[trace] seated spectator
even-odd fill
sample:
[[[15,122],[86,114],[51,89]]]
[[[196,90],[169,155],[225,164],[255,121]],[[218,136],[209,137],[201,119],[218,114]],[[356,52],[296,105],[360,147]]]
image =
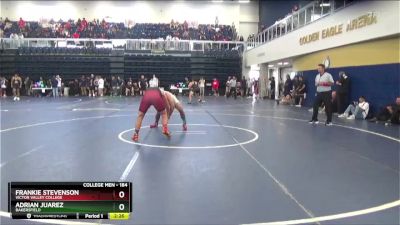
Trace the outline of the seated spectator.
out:
[[[384,125],[389,125],[389,123],[394,124],[399,124],[400,116],[400,97],[397,97],[395,103],[393,104],[388,105],[380,110],[378,114],[373,118],[370,120],[368,120],[372,122],[379,121],[383,121],[388,122]]]
[[[291,92],[293,88],[293,81],[291,79],[289,74],[286,75],[286,80],[284,86],[283,96],[281,100],[281,103],[285,104],[289,104],[292,99],[292,94]]]
[[[362,120],[366,119],[367,116],[369,111],[369,104],[366,100],[364,96],[362,96],[359,98],[359,102],[354,102],[348,106],[344,113],[339,115],[338,117],[341,118],[346,118],[351,120],[358,119]],[[350,114],[351,112],[351,116]]]

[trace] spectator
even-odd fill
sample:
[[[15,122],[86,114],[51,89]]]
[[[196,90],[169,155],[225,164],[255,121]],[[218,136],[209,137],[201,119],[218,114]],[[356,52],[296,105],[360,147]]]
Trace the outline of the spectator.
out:
[[[274,100],[275,98],[275,88],[276,82],[275,84],[275,79],[276,78],[272,77],[270,79],[270,96],[271,94],[270,98]]]
[[[82,76],[79,83],[80,91],[81,96],[87,96],[87,82],[85,76],[82,75]]]
[[[25,91],[27,96],[30,96],[32,92],[32,80],[28,77],[30,76],[27,76],[24,81]]]
[[[133,93],[132,87],[133,89],[133,83],[132,78],[129,78],[126,83],[125,90],[125,96],[135,95]]]
[[[0,75],[0,97],[6,97],[7,81],[5,77],[1,77]]]
[[[317,88],[316,93],[317,91],[317,94],[315,100],[314,99],[313,114],[312,118],[309,122],[313,124],[317,124],[318,122],[318,109],[322,102],[324,103],[326,109],[327,119],[325,125],[330,126],[332,125],[332,101],[331,103],[332,97],[332,89],[331,87],[334,83],[332,76],[332,75],[325,71],[325,65],[323,64],[318,64],[318,73],[315,79],[315,85]]]
[[[117,79],[117,90],[118,94],[121,98],[122,94],[122,92],[124,85],[125,85],[123,80],[122,80],[120,76],[118,76]]]
[[[302,76],[299,76],[298,81],[297,89],[295,91],[295,101],[296,107],[301,107],[304,101],[306,93],[306,85]]]
[[[339,74],[339,79],[340,80],[336,81],[337,103],[337,111],[339,114],[343,113],[345,105],[347,105],[348,96],[350,87],[350,81],[346,74],[342,71],[340,71]]]
[[[56,77],[57,83],[57,98],[58,96],[58,91],[59,93],[60,91],[59,96],[63,96],[62,81],[61,77],[59,76],[61,75],[57,75]]]
[[[173,21],[169,24],[134,24],[114,23],[108,23],[103,19],[101,23],[97,20],[95,20],[88,22],[85,18],[79,19],[75,22],[71,19],[65,22],[61,20],[57,22],[50,20],[50,23],[39,23],[31,22],[35,25],[29,25],[21,18],[20,22],[12,22],[8,20],[5,21],[3,26],[0,26],[4,33],[4,36],[8,37],[13,33],[22,33],[22,31],[26,32],[26,37],[31,38],[113,38],[152,39],[165,38],[170,35],[174,40],[181,39],[190,39],[225,40],[232,40],[236,39],[234,28],[231,26],[216,24],[212,26],[210,25],[206,32],[207,25],[190,25],[187,21],[182,24]],[[14,23],[19,30],[12,29]]]
[[[18,24],[18,26],[21,32],[22,31],[23,31],[26,25],[25,21],[20,17]]]
[[[99,75],[98,84],[98,94],[101,98],[104,94],[104,83],[105,83],[103,78],[100,76]]]
[[[95,89],[95,78],[94,74],[91,74],[90,78],[89,79],[89,97],[94,97],[96,96]]]
[[[252,104],[253,104],[257,101],[259,100],[259,83],[258,79],[254,79],[252,83],[252,87],[253,99]]]
[[[58,93],[58,80],[57,82],[56,76],[52,76],[51,83],[52,90],[52,94],[53,98],[55,98],[59,96]]]
[[[193,79],[192,80],[188,85],[189,89],[189,100],[188,104],[191,104],[192,102],[192,101],[193,96],[199,96],[199,94],[200,90],[199,87],[198,82]],[[200,97],[199,97],[198,102],[201,102]]]
[[[242,76],[241,83],[241,93],[242,97],[245,97],[247,94],[247,81],[245,76]]]
[[[215,96],[219,96],[219,81],[215,78],[214,77],[212,84],[212,88],[214,95]]]
[[[286,75],[286,80],[284,84],[284,87],[283,96],[282,100],[292,98],[291,93],[292,88],[293,90],[293,83],[291,79],[289,74]]]
[[[228,78],[225,84],[226,84],[225,93],[225,97],[229,97],[228,96],[230,89],[230,82],[232,78],[230,77],[232,76],[228,76]]]
[[[111,96],[117,96],[118,92],[117,93],[118,89],[117,91],[118,85],[118,81],[115,76],[112,76],[111,81],[111,87],[112,89]]]
[[[345,118],[353,120],[356,119],[366,119],[367,116],[369,111],[369,104],[366,100],[364,96],[362,96],[359,98],[359,102],[354,102],[348,106],[344,113],[339,115],[339,118]],[[350,114],[351,112],[351,116]]]
[[[205,94],[205,81],[204,77],[201,77],[199,81],[200,98],[200,100],[201,102],[205,102],[204,98]]]
[[[386,122],[385,125],[394,124],[399,124],[400,116],[400,97],[397,97],[394,104],[392,104],[388,105],[381,109],[377,115],[373,118],[368,121],[372,122],[378,121],[382,121]]]
[[[229,83],[229,88],[230,86],[229,92],[227,97],[233,96],[231,95],[233,94],[235,100],[237,98],[237,94],[236,89],[237,85],[237,81],[235,76],[233,76]]]
[[[159,87],[159,81],[155,74],[154,73],[152,79],[150,79],[149,84],[149,86],[150,88]]]
[[[22,86],[22,78],[16,73],[11,79],[11,83],[13,91],[14,101],[19,101],[20,99],[20,90]]]
[[[143,96],[148,86],[148,84],[147,79],[143,76],[145,75],[141,75],[141,79],[140,77],[138,84],[140,85],[138,85],[140,90],[140,95]]]
[[[133,86],[132,93],[133,96],[138,95],[140,95],[140,90],[139,86],[137,82],[133,82]]]

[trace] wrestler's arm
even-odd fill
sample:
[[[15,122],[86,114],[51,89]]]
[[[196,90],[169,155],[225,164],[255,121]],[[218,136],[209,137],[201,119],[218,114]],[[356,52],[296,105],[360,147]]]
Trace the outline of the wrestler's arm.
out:
[[[168,98],[166,93],[165,93],[161,96],[163,96],[163,99],[165,103],[166,111],[168,115],[168,119],[170,116],[170,110],[171,106]]]

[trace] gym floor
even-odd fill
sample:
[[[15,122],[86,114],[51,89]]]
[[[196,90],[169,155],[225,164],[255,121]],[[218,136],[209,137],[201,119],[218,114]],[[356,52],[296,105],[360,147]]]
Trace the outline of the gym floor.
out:
[[[166,139],[161,133],[161,129],[151,129],[147,126],[154,121],[154,108],[147,113],[140,134],[140,144],[131,143],[132,130],[138,110],[139,98],[110,97],[96,98],[32,98],[22,97],[18,103],[9,98],[1,100],[1,201],[0,224],[75,224],[74,221],[44,221],[36,222],[10,219],[7,213],[7,182],[15,181],[133,181],[133,212],[130,221],[83,221],[89,224],[194,224],[245,224],[278,222],[284,224],[399,224],[399,150],[400,142],[399,127],[380,124],[334,118],[332,127],[308,124],[311,114],[308,109],[277,105],[274,101],[264,100],[252,105],[250,99],[231,99],[208,97],[203,104],[186,104],[187,99],[182,99],[188,123],[188,132],[182,132],[179,112],[174,112],[170,120],[171,140]],[[325,121],[325,114],[319,114],[320,121]]]

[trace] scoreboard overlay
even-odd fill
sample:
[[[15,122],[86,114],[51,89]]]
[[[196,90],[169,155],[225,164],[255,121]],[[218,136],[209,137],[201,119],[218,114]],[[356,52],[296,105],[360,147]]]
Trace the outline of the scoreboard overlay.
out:
[[[112,219],[119,220],[128,219],[132,211],[132,182],[9,182],[8,185],[8,209],[13,219]]]

